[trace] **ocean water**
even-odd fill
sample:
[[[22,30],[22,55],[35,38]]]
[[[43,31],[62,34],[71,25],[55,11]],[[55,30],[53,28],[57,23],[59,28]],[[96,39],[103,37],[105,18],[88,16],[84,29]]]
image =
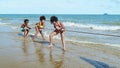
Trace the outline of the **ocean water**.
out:
[[[109,36],[99,35],[92,34],[80,33],[80,32],[97,33],[109,35],[113,35],[120,36],[120,15],[70,15],[60,14],[62,15],[57,14],[54,16],[57,16],[59,20],[60,21],[64,23],[62,24],[64,24],[66,28],[65,37],[66,41],[68,41],[80,43],[84,43],[99,44],[104,44],[114,46],[120,47],[120,37]],[[0,32],[20,32],[19,27],[20,29],[21,24],[22,24],[24,19],[29,19],[29,25],[32,29],[30,30],[30,34],[34,34],[35,32],[34,25],[35,27],[36,22],[40,21],[39,20],[40,15],[41,16],[40,14],[0,14]],[[51,25],[49,20],[52,15],[53,14],[46,14],[48,15],[44,14],[46,15],[42,14],[47,17],[45,18],[47,19],[45,24],[45,28],[52,29],[53,29],[53,25]],[[54,30],[50,30],[44,29],[43,32],[45,36],[45,37],[49,37],[49,34]],[[59,35],[54,38],[59,39],[60,39],[60,35]]]

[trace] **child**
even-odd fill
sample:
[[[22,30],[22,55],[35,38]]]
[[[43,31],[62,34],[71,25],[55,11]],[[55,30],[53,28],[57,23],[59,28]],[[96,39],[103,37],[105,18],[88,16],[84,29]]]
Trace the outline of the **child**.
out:
[[[20,31],[23,32],[24,32],[24,38],[28,35],[29,31],[29,29],[30,29],[32,28],[28,27],[29,20],[27,19],[25,19],[23,24],[21,26]]]
[[[36,23],[35,27],[36,31],[35,35],[33,39],[34,42],[36,37],[37,37],[38,33],[40,33],[42,37],[43,40],[45,40],[44,35],[43,37],[42,29],[44,29],[45,25],[45,20],[46,20],[45,16],[41,16],[40,18],[40,22]]]
[[[49,47],[52,47],[53,40],[53,36],[57,35],[59,32],[61,36],[62,46],[63,44],[63,49],[66,50],[65,46],[64,35],[65,29],[64,25],[60,22],[58,22],[58,18],[56,16],[52,16],[50,19],[52,25],[53,23],[55,30],[51,33],[49,37],[50,39],[50,43]]]

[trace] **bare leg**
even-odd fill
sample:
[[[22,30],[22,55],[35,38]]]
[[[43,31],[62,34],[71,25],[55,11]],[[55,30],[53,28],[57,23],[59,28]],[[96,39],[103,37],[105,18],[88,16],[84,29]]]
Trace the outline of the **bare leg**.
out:
[[[26,38],[29,32],[29,30],[26,30]]]
[[[39,31],[37,27],[35,27],[36,31],[35,35],[34,36],[33,41],[35,41],[35,39],[37,36]]]
[[[61,39],[64,51],[65,50],[66,50],[64,37],[64,32],[60,33],[61,35]]]
[[[34,36],[33,41],[35,41],[36,36],[37,38],[38,33],[37,31]]]
[[[43,40],[45,40],[45,38],[42,32],[42,30],[39,31]]]
[[[24,30],[24,39],[26,36],[26,30]]]
[[[49,37],[50,41],[50,43],[49,47],[52,47],[53,41],[53,36],[57,35],[59,33],[57,32],[52,32]]]

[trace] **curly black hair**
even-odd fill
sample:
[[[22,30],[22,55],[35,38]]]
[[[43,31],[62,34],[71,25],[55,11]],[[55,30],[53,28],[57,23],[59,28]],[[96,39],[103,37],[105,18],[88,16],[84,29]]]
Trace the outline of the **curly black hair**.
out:
[[[24,22],[29,21],[28,19],[24,19]]]
[[[58,20],[59,19],[55,16],[51,16],[50,21],[52,25],[53,22],[57,22]]]
[[[46,17],[44,16],[40,16],[40,21],[45,20],[46,20]]]

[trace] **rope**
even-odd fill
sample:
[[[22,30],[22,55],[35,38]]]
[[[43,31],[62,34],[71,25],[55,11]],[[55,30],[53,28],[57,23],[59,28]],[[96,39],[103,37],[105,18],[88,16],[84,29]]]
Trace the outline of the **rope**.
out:
[[[72,32],[85,34],[89,34],[98,35],[109,36],[116,37],[120,37],[119,35],[115,35],[107,34],[95,33],[88,32],[78,31],[71,30],[67,30],[65,31]],[[55,30],[53,29],[46,28],[44,29],[51,30]]]

